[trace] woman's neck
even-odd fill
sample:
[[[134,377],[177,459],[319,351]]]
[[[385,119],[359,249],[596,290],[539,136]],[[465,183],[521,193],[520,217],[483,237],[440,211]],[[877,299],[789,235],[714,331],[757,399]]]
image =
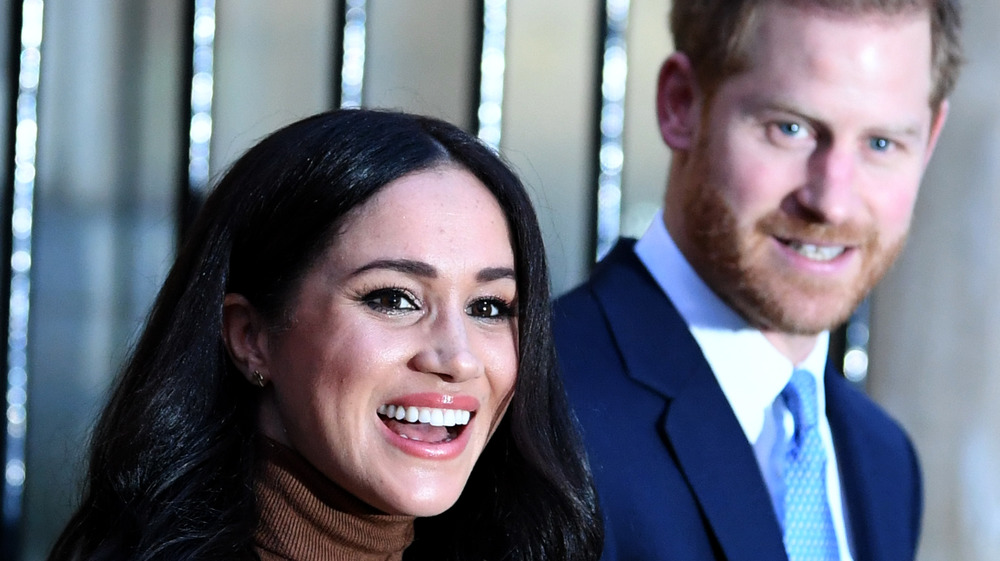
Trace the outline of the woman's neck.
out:
[[[262,561],[289,559],[304,561],[338,559],[364,561],[402,560],[402,551],[414,540],[414,517],[382,514],[350,494],[324,476],[296,452],[272,440],[264,440],[259,447],[262,462],[256,482],[257,506],[259,514],[259,524],[255,537],[256,547]]]

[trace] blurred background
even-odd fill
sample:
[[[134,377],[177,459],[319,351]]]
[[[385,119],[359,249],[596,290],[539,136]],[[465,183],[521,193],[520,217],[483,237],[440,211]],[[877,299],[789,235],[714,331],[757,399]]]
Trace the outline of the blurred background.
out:
[[[0,309],[9,337],[0,378],[5,392],[2,559],[13,561],[41,561],[73,508],[87,437],[111,380],[130,347],[170,264],[189,211],[230,162],[264,134],[300,117],[342,105],[397,108],[443,117],[493,142],[523,177],[534,197],[545,234],[555,294],[581,281],[596,257],[617,235],[640,235],[660,204],[669,155],[656,130],[653,95],[657,67],[672,47],[666,24],[670,0],[346,0],[7,0],[1,16],[0,90],[0,169],[4,169],[0,218],[4,269]],[[968,62],[952,100],[951,116],[924,181],[909,247],[847,336],[854,380],[894,414],[913,436],[924,462],[927,506],[920,560],[994,561],[1000,548],[1000,332],[1000,75],[1000,0],[966,1],[964,37]]]

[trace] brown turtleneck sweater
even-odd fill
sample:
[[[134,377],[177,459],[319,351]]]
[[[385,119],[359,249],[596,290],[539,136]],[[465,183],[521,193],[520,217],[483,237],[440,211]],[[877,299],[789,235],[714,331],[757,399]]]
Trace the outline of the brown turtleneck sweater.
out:
[[[264,462],[256,486],[256,490],[260,519],[255,538],[256,550],[262,561],[292,560],[297,561],[401,561],[403,550],[411,544],[414,537],[414,517],[382,514],[351,495],[325,477],[296,452],[274,441],[265,440],[261,446]]]

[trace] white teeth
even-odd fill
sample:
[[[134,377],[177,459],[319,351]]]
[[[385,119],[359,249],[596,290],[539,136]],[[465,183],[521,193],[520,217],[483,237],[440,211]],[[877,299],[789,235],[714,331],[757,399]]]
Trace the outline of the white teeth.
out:
[[[431,412],[431,418],[430,422],[431,426],[445,426],[444,419],[443,411],[440,409],[432,409]]]
[[[791,242],[789,246],[801,255],[809,259],[819,261],[829,261],[843,254],[845,250],[845,246],[821,246],[813,244],[808,244],[795,242]]]
[[[447,427],[459,425],[467,425],[471,418],[471,412],[464,410],[420,407],[411,406],[407,407],[388,404],[383,404],[378,409],[378,414],[387,418],[414,423],[423,423],[438,427],[442,426]]]

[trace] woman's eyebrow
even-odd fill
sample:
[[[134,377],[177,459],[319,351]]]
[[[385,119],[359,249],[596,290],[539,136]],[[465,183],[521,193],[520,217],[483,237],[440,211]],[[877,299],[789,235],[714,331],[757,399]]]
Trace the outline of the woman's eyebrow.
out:
[[[480,270],[476,276],[477,281],[482,282],[488,282],[500,279],[508,279],[516,280],[515,272],[513,268],[507,267],[492,267]]]
[[[426,278],[437,278],[438,272],[436,268],[429,264],[424,262],[406,259],[377,259],[359,267],[352,272],[350,276],[356,276],[368,271],[380,269],[389,270]],[[487,267],[476,273],[477,282],[488,282],[501,279],[509,279],[516,280],[516,275],[513,267]]]
[[[437,270],[432,266],[423,262],[406,259],[378,259],[361,266],[352,272],[351,276],[356,276],[367,271],[378,269],[385,269],[422,277],[437,278]]]

